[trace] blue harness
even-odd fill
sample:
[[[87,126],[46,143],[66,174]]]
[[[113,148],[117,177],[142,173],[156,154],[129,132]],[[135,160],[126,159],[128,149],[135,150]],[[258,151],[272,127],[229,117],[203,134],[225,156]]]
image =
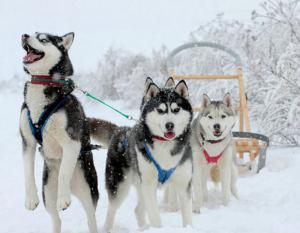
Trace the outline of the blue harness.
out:
[[[159,183],[164,184],[171,176],[176,169],[178,165],[177,165],[174,167],[167,170],[162,168],[161,167],[157,161],[156,161],[151,152],[147,146],[148,145],[144,144],[144,148],[147,156],[154,165],[157,171],[158,175],[158,179]],[[128,139],[124,139],[122,142],[125,147],[128,147],[129,143],[128,144]]]
[[[158,173],[158,181],[162,184],[164,184],[171,176],[176,169],[178,165],[177,165],[174,167],[167,170],[162,168],[161,167],[158,163],[154,158],[151,152],[147,146],[148,145],[144,144],[144,148],[148,157],[153,163]]]
[[[42,114],[41,114],[37,123],[33,123],[32,119],[31,118],[29,110],[27,106],[27,116],[29,124],[32,134],[40,145],[42,146],[43,142],[43,133],[46,125],[50,117],[62,107],[63,107],[66,102],[68,95],[63,98],[56,101],[47,107]]]

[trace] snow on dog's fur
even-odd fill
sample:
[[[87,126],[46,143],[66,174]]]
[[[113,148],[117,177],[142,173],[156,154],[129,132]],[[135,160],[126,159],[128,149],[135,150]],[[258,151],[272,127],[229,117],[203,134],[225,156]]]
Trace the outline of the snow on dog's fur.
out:
[[[237,170],[235,161],[236,155],[235,145],[231,134],[231,130],[236,122],[236,115],[232,105],[232,101],[230,95],[226,94],[223,101],[211,101],[207,95],[203,96],[202,108],[197,117],[192,124],[192,132],[191,143],[193,154],[193,195],[193,210],[196,212],[200,212],[200,208],[208,197],[207,184],[209,176],[216,182],[221,181],[224,206],[228,204],[230,199],[230,193],[237,197],[237,190],[236,186],[237,176]],[[220,158],[217,162],[208,163],[208,160],[205,156],[205,151],[211,157],[213,158],[220,154]]]
[[[66,98],[65,105],[62,107],[50,117],[44,129],[43,140],[41,151],[44,158],[43,189],[43,198],[45,206],[52,219],[54,233],[61,233],[61,221],[59,215],[59,211],[64,210],[71,204],[71,192],[81,201],[87,215],[89,228],[90,233],[97,233],[97,227],[95,213],[97,203],[99,198],[97,176],[91,151],[87,149],[90,145],[90,124],[92,120],[88,121],[81,105],[75,96],[71,94],[66,94],[72,91],[72,87],[66,86],[60,87],[56,87],[26,82],[24,90],[24,102],[21,113],[20,120],[20,132],[22,137],[25,178],[25,188],[26,192],[25,207],[29,210],[33,210],[39,205],[39,199],[34,175],[35,153],[37,145],[37,141],[31,131],[27,116],[28,110],[33,123],[37,123],[38,119],[46,108],[57,100]],[[70,77],[73,73],[73,68],[68,55],[68,51],[73,41],[74,33],[70,33],[61,37],[43,33],[37,33],[33,35],[24,34],[22,37],[22,45],[26,52],[23,62],[25,71],[31,75],[40,75],[52,77],[54,81],[63,77]]]
[[[116,212],[127,195],[130,187],[133,184],[136,188],[138,196],[138,202],[135,210],[137,221],[140,228],[145,227],[146,223],[145,215],[147,214],[151,226],[156,227],[161,227],[161,222],[156,195],[156,191],[159,186],[158,173],[153,163],[146,154],[144,143],[150,149],[153,156],[163,169],[168,169],[178,165],[176,169],[169,179],[165,184],[172,184],[178,193],[181,206],[183,226],[191,225],[192,221],[192,201],[191,192],[192,170],[192,159],[191,150],[189,142],[190,132],[190,125],[192,118],[192,111],[191,106],[188,100],[188,92],[187,87],[184,81],[179,82],[175,88],[168,88],[170,83],[175,82],[169,79],[165,88],[160,88],[151,81],[153,80],[147,79],[145,86],[147,89],[142,101],[140,122],[136,124],[133,128],[121,127],[114,131],[109,148],[106,167],[106,184],[109,200],[109,204],[105,224],[105,230],[109,231],[112,229]],[[157,140],[157,136],[163,139],[164,140]]]

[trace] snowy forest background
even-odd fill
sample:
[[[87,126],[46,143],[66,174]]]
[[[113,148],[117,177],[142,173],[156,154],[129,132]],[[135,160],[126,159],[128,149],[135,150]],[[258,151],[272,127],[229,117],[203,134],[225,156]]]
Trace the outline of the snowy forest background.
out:
[[[221,13],[213,20],[207,24],[201,25],[188,36],[186,42],[199,41],[216,42],[232,49],[241,56],[242,60],[250,114],[254,131],[269,136],[273,145],[300,145],[300,38],[300,0],[289,0],[285,1],[269,0],[262,3],[260,8],[252,12],[252,19],[251,23],[244,24],[240,21],[226,20]],[[116,100],[125,100],[126,108],[139,108],[145,77],[150,76],[158,83],[162,84],[170,74],[167,59],[169,53],[173,49],[162,45],[161,49],[153,51],[151,56],[136,54],[118,48],[110,47],[93,72],[76,74],[75,80],[81,85],[103,99]],[[235,67],[231,58],[223,52],[219,52],[208,48],[194,48],[181,53],[177,56],[175,61],[176,73],[187,74],[219,74],[235,72]],[[231,92],[236,102],[238,98],[238,83],[234,81],[223,81],[207,81],[188,83],[193,104],[197,105],[201,100],[202,94],[206,93],[214,99],[221,98],[227,92]],[[7,81],[1,81],[0,89],[11,85],[11,89],[16,91],[20,89],[24,81],[23,77],[15,76],[13,80],[20,80],[19,86]]]

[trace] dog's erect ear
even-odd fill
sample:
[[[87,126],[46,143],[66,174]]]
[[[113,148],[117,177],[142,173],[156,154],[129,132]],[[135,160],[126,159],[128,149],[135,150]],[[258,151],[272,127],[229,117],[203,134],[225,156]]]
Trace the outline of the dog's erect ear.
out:
[[[190,98],[189,97],[188,88],[184,80],[182,80],[176,85],[175,90],[179,95],[186,99]]]
[[[203,94],[202,105],[203,107],[207,107],[211,102],[210,98],[207,96],[209,95]]]
[[[224,104],[228,107],[231,107],[232,105],[232,99],[230,93],[226,93],[223,100]]]
[[[63,36],[62,37],[63,41],[63,45],[68,51],[71,46],[73,42],[75,34],[72,32],[71,32],[67,34]]]
[[[152,83],[151,82],[146,93],[146,97],[145,95],[147,101],[150,100],[150,99],[156,97],[159,92],[160,91],[158,86],[156,84]]]
[[[165,88],[174,88],[175,86],[175,82],[173,78],[171,77],[169,77],[165,84]]]
[[[150,84],[154,82],[153,81],[152,78],[148,77],[147,76],[144,86],[144,94],[146,94],[148,90]]]

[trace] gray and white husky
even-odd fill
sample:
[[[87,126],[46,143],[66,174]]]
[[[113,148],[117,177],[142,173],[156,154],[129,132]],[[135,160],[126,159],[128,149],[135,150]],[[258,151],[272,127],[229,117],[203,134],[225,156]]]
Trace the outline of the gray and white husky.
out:
[[[37,33],[33,35],[23,34],[22,39],[22,45],[26,53],[23,62],[25,71],[32,76],[31,81],[25,83],[24,94],[24,103],[22,107],[20,119],[20,132],[22,137],[25,178],[25,189],[26,193],[25,206],[28,210],[34,210],[39,203],[34,173],[36,145],[41,144],[41,152],[44,158],[43,187],[43,198],[45,206],[52,219],[54,233],[61,233],[61,222],[58,211],[65,210],[71,203],[71,192],[81,201],[87,215],[90,233],[97,233],[97,226],[95,216],[95,212],[99,196],[97,177],[90,146],[90,121],[86,117],[81,105],[75,96],[70,94],[75,87],[71,85],[64,85],[73,73],[73,68],[67,53],[73,42],[74,33],[69,33],[61,37],[43,33]],[[49,118],[44,117],[50,112]]]
[[[134,185],[137,191],[138,201],[135,211],[136,216],[139,227],[142,228],[146,226],[146,222],[145,217],[147,212],[151,227],[161,227],[161,222],[156,194],[157,188],[163,184],[167,184],[172,183],[178,194],[182,213],[183,226],[192,225],[192,196],[191,192],[192,172],[192,156],[189,142],[191,130],[190,125],[193,115],[191,106],[188,99],[188,89],[184,81],[180,81],[174,88],[168,88],[169,84],[173,85],[174,81],[170,79],[167,82],[166,87],[160,88],[151,80],[147,78],[145,95],[142,102],[140,121],[133,128],[121,127],[114,131],[108,151],[108,155],[106,163],[106,187],[109,198],[109,203],[104,229],[109,232],[112,229],[116,212],[127,195],[131,185]],[[165,180],[158,173],[157,164],[162,169],[172,169],[171,174],[169,174],[169,179]]]
[[[214,182],[221,180],[221,182],[224,206],[228,204],[230,199],[230,193],[237,197],[238,197],[236,183],[238,175],[236,165],[236,151],[234,142],[232,136],[231,131],[236,121],[236,115],[232,105],[231,95],[226,94],[223,101],[211,101],[207,95],[203,95],[202,108],[198,115],[192,124],[192,130],[191,145],[193,153],[193,208],[194,212],[200,212],[200,208],[208,197],[207,182],[210,175]]]

